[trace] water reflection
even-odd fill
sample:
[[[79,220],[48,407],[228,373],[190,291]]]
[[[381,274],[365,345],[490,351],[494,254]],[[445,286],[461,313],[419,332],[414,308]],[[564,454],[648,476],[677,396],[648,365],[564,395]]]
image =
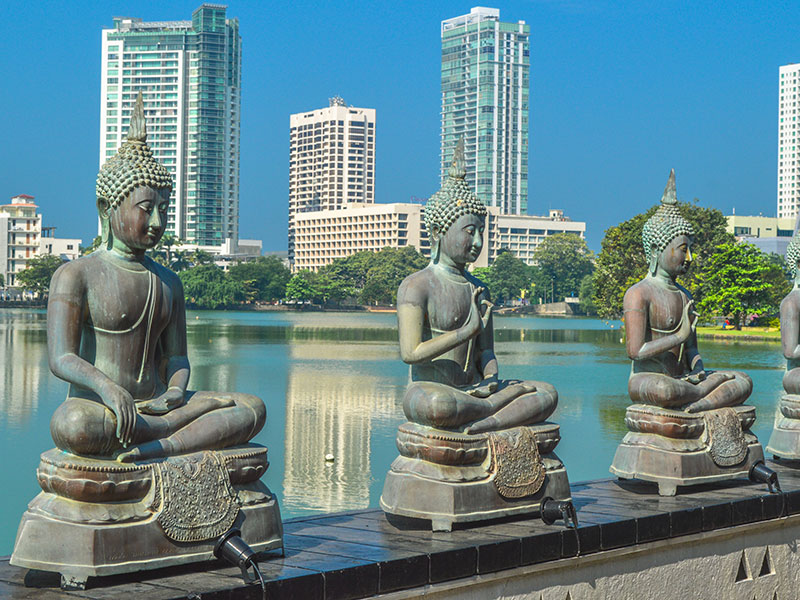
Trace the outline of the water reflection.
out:
[[[370,460],[371,438],[374,420],[390,420],[394,419],[398,388],[388,385],[378,375],[354,372],[348,369],[332,370],[326,368],[326,362],[343,360],[348,353],[341,353],[339,346],[293,345],[291,349],[293,359],[287,387],[286,402],[284,504],[296,509],[326,512],[369,507],[370,502],[370,482],[372,470]],[[325,460],[327,454],[333,455],[333,463]]]
[[[0,346],[3,350],[3,358],[0,372],[0,422],[4,421],[11,427],[19,427],[25,424],[38,409],[42,383],[49,374],[46,351],[46,320],[44,311],[39,311],[7,309],[0,311]]]

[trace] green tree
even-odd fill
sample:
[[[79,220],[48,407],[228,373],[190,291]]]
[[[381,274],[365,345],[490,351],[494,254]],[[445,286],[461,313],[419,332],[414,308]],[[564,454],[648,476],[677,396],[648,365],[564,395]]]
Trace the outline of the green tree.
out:
[[[490,278],[491,286],[489,290],[494,301],[498,303],[507,302],[520,297],[522,290],[530,290],[533,280],[534,271],[522,260],[516,257],[512,251],[502,249],[491,266],[491,274]]]
[[[193,266],[210,265],[214,263],[214,257],[209,252],[199,249],[192,252],[190,260]]]
[[[736,329],[741,329],[745,317],[750,314],[776,313],[779,309],[780,300],[790,291],[790,286],[779,267],[770,261],[768,257],[755,246],[747,243],[728,243],[719,246],[704,266],[699,277],[703,294],[702,300],[697,304],[702,314],[707,317],[719,315],[732,317]]]
[[[304,269],[295,273],[288,282],[286,286],[286,299],[298,301],[309,302],[318,301],[323,295],[320,290],[318,284],[318,278],[317,273]]]
[[[279,300],[286,296],[286,287],[291,277],[289,269],[284,266],[280,259],[274,256],[260,256],[253,261],[236,264],[230,268],[228,274],[232,280],[241,282],[245,290],[250,290],[249,294],[254,300],[267,301]]]
[[[91,244],[87,247],[79,246],[79,252],[82,256],[87,255],[93,252],[101,246],[102,240],[101,236],[96,236],[93,240]]]
[[[245,297],[244,291],[240,282],[230,279],[222,269],[214,265],[203,265],[184,270],[179,275],[184,287],[184,292],[187,302],[191,303],[200,308],[216,309],[228,307],[243,301]]]
[[[627,288],[643,278],[648,272],[642,245],[641,234],[644,223],[657,210],[655,206],[646,212],[608,229],[601,244],[601,250],[595,265],[596,270],[594,300],[599,315],[603,318],[616,318],[622,315],[622,298]],[[697,278],[703,267],[719,245],[734,242],[734,237],[726,231],[727,221],[718,209],[700,207],[696,198],[693,203],[679,203],[680,213],[693,225],[695,236],[692,251],[694,260],[687,274],[681,278],[681,283],[694,293],[698,304],[703,296]]]
[[[392,304],[396,303],[397,290],[401,282],[409,275],[425,267],[429,261],[413,247],[407,246],[402,248],[387,247],[376,253],[371,266],[367,272],[366,279],[360,293],[360,300],[366,304]]]
[[[173,234],[165,233],[150,252],[151,257],[160,264],[172,269],[173,257],[172,249],[183,244],[182,240]]]
[[[335,259],[330,264],[323,267],[320,271],[328,275],[331,279],[339,284],[342,292],[350,296],[358,296],[366,284],[369,271],[376,263],[378,253],[371,251],[361,251],[348,256]]]
[[[574,297],[578,296],[583,278],[593,272],[593,254],[588,248],[584,239],[577,235],[569,233],[558,233],[547,237],[537,246],[533,257],[540,271],[540,279],[545,282],[552,282],[552,290],[554,298],[560,300],[566,297]]]
[[[57,269],[65,262],[58,256],[48,254],[37,256],[28,260],[26,268],[16,275],[16,282],[19,287],[26,291],[32,292],[42,296],[47,294],[52,276]]]
[[[582,311],[587,315],[595,315],[597,311],[593,301],[594,291],[594,274],[586,274],[581,282],[579,293],[579,304]]]

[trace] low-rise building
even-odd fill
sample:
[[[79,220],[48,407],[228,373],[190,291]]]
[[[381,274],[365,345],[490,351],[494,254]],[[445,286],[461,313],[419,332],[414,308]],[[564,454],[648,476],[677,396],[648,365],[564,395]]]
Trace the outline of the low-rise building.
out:
[[[42,227],[42,231],[40,239],[40,246],[39,253],[58,256],[63,260],[76,260],[80,255],[80,251],[81,239],[56,238],[53,234],[55,227]]]
[[[787,247],[794,233],[795,223],[795,217],[772,217],[737,215],[726,216],[727,222],[726,231],[733,234],[738,240],[754,244],[766,253],[773,253],[785,256]]]
[[[304,269],[315,271],[338,258],[342,258],[364,250],[378,251],[387,246],[397,248],[413,246],[427,256],[430,250],[427,234],[424,230],[422,219],[423,205],[406,203],[373,204],[349,203],[340,209],[315,211],[297,214],[295,218],[295,238],[293,271]]]
[[[585,239],[586,223],[572,220],[564,215],[563,209],[550,209],[548,216],[501,214],[499,207],[488,207],[488,214],[486,232],[484,239],[484,248],[475,264],[476,267],[485,267],[492,264],[501,250],[508,249],[529,265],[534,264],[534,250],[548,236],[560,233],[571,233]]]
[[[308,269],[316,271],[338,258],[342,258],[363,250],[378,251],[387,246],[397,248],[411,245],[426,256],[430,256],[430,242],[424,227],[424,205],[410,203],[391,203],[387,204],[346,204],[343,209],[297,213],[296,222],[295,255],[294,270]],[[475,263],[476,268],[490,266],[502,249],[508,249],[528,264],[533,264],[533,253],[538,244],[549,235],[566,232],[585,237],[586,222],[573,221],[564,215],[562,210],[551,210],[549,216],[534,216],[501,214],[499,207],[488,207],[483,251]]]

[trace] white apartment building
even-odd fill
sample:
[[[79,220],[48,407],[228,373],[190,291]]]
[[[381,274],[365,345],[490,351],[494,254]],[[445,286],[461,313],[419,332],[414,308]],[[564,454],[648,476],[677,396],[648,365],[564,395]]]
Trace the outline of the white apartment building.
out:
[[[11,204],[0,205],[0,272],[4,279],[4,287],[16,287],[16,275],[27,267],[27,261],[40,253],[40,245],[42,216],[38,213],[38,207],[34,202],[34,197],[26,194],[21,194],[11,198]]]
[[[430,251],[428,240],[422,221],[423,205],[406,203],[372,204],[352,203],[336,208],[296,214],[295,226],[295,257],[293,267],[295,271],[302,269],[317,271],[337,258],[343,258],[364,250],[376,252],[387,246],[397,248],[412,246],[428,257]]]
[[[154,155],[174,176],[174,186],[168,214],[167,231],[189,243],[211,248],[222,247],[228,239],[236,246],[239,234],[239,159],[241,80],[241,43],[238,20],[226,18],[226,6],[203,3],[192,15],[191,20],[144,22],[140,18],[115,17],[113,28],[102,30],[100,133],[100,165],[113,156],[127,135],[129,120],[138,91],[143,93],[149,145]]]
[[[296,221],[300,214],[312,211],[343,209],[347,204],[357,203],[372,204],[375,198],[375,141],[376,109],[348,107],[340,97],[330,98],[328,107],[307,112],[290,115],[289,209],[288,224],[288,257],[291,264],[295,261],[296,231]]]
[[[51,236],[46,236],[43,231],[40,242],[39,254],[59,256],[64,261],[79,259],[80,253],[81,239],[56,238]],[[42,228],[46,230],[49,228]]]
[[[779,67],[779,113],[778,134],[777,217],[793,218],[797,216],[800,205],[800,129],[798,123],[798,103],[800,99],[800,64],[792,64]]]
[[[398,248],[411,245],[426,256],[430,256],[430,242],[423,223],[424,206],[419,204],[391,203],[387,204],[351,204],[340,208],[297,214],[294,270],[307,269],[315,271],[335,260],[365,250],[376,252],[387,246]],[[489,267],[502,249],[508,249],[528,264],[534,264],[534,251],[544,238],[550,235],[567,232],[585,239],[586,223],[574,221],[565,216],[561,210],[551,210],[549,216],[504,215],[498,207],[488,207],[483,250],[473,266]]]

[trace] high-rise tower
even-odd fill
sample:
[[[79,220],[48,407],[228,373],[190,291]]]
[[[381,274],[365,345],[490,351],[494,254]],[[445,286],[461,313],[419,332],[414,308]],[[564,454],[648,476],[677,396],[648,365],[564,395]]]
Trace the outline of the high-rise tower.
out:
[[[375,198],[375,139],[376,109],[348,107],[340,97],[330,98],[329,107],[290,115],[290,131],[288,257],[290,262],[294,263],[295,219],[297,213],[329,209],[342,209],[348,203],[373,203]]]
[[[100,126],[100,165],[113,156],[127,134],[127,126],[138,91],[143,91],[148,131],[148,141],[156,159],[167,167],[175,178],[167,231],[190,243],[205,246],[222,246],[228,240],[235,248],[238,242],[239,198],[239,159],[241,84],[241,40],[237,19],[226,19],[226,6],[204,3],[194,11],[190,21],[144,22],[139,18],[115,17],[113,29],[103,30]]]
[[[523,20],[516,23],[501,23],[499,9],[474,7],[469,14],[442,21],[441,26],[442,55],[441,78],[441,178],[445,180],[458,137],[465,139],[466,179],[479,197],[489,205],[499,207],[504,214],[527,214],[528,181],[529,47],[530,28]]]
[[[779,128],[777,199],[777,217],[796,217],[800,206],[800,125],[798,125],[798,106],[800,94],[800,64],[792,64],[779,67]]]

